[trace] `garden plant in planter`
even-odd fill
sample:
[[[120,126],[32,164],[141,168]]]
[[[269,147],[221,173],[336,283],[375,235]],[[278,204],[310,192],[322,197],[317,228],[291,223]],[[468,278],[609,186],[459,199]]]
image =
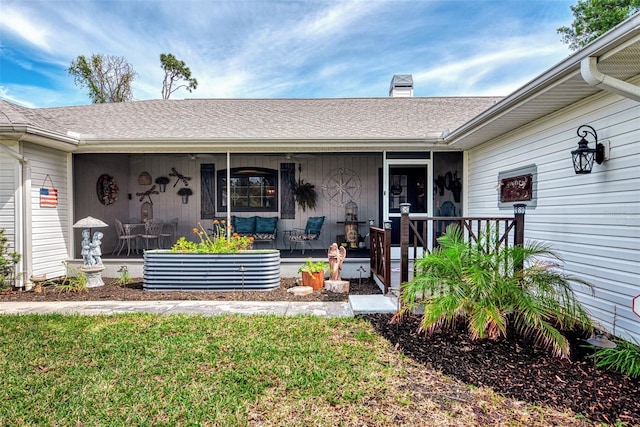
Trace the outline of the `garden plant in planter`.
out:
[[[231,236],[227,236],[227,228],[225,221],[213,220],[212,234],[207,234],[201,224],[192,231],[197,237],[197,241],[191,241],[182,236],[170,250],[163,249],[144,251],[144,276],[143,286],[145,290],[161,291],[170,290],[271,290],[280,286],[280,251],[271,249],[252,250],[253,238],[241,236],[235,233]]]
[[[313,262],[309,257],[300,267],[298,271],[302,276],[303,286],[310,286],[315,291],[322,289],[324,285],[325,274],[329,269],[328,264],[324,261]]]

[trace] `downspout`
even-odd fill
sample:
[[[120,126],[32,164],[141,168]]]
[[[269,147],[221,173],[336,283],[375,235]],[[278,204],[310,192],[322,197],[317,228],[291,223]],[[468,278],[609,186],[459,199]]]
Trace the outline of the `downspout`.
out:
[[[227,226],[226,229],[227,239],[230,239],[232,230],[229,226],[231,225],[231,183],[230,160],[230,151],[227,151],[226,156],[226,184],[227,188],[226,197],[227,209],[226,216],[227,214],[226,222]]]
[[[21,186],[22,192],[18,195],[22,200],[17,201],[17,205],[20,210],[20,217],[23,222],[16,227],[16,239],[21,239],[16,244],[15,250],[21,255],[21,269],[22,273],[18,281],[18,287],[30,291],[32,284],[30,280],[32,269],[31,221],[30,197],[31,185],[31,169],[30,162],[21,154],[1,144],[0,145],[0,150],[17,160],[21,166]]]
[[[640,87],[626,82],[608,75],[606,75],[599,71],[597,66],[598,58],[591,56],[584,58],[581,62],[581,74],[584,81],[591,85],[606,91],[617,94],[630,99],[640,102]]]

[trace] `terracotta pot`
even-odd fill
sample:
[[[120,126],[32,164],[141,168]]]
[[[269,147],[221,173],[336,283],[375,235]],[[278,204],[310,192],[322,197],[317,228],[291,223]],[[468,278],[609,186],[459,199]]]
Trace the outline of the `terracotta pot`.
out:
[[[302,272],[302,278],[304,286],[310,286],[315,291],[322,289],[324,286],[324,272],[308,273],[310,272]]]

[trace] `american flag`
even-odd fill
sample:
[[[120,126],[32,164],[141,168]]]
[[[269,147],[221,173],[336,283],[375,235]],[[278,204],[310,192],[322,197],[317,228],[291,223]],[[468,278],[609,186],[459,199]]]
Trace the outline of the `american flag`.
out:
[[[40,188],[40,207],[57,207],[58,203],[58,196],[57,189],[53,188]]]

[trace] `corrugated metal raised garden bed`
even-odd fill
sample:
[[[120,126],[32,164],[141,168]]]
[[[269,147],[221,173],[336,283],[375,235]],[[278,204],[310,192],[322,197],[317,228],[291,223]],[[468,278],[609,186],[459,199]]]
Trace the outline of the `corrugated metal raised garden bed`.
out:
[[[151,291],[188,290],[201,291],[271,290],[280,286],[280,252],[276,250],[251,250],[234,253],[212,254],[184,253],[167,250],[151,250],[144,253],[144,262],[143,289]]]

